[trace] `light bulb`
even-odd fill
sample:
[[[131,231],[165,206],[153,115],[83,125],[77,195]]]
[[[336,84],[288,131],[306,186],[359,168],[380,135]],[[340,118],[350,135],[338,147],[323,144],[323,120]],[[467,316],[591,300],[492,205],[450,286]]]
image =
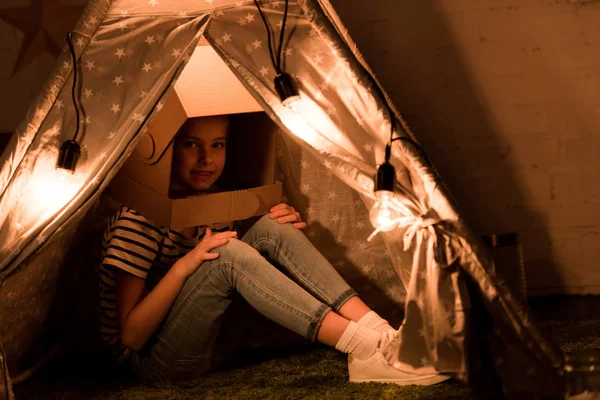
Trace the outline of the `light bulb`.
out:
[[[389,231],[395,228],[401,215],[396,208],[392,206],[392,200],[394,197],[394,192],[386,190],[380,190],[375,192],[376,202],[372,207],[369,214],[370,220],[373,226],[380,231]]]

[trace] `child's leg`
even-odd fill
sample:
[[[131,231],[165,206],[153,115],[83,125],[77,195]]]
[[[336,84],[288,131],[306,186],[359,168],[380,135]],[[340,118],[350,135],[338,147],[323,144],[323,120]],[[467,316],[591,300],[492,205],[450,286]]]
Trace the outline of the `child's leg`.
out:
[[[181,379],[196,376],[210,369],[211,351],[220,327],[223,314],[231,302],[232,296],[236,292],[242,295],[250,305],[267,317],[312,341],[318,340],[318,331],[323,332],[330,340],[335,341],[340,332],[328,325],[325,329],[319,329],[323,318],[331,313],[329,307],[315,298],[274,267],[254,249],[239,240],[231,240],[228,244],[214,249],[220,256],[215,260],[204,262],[184,285],[160,331],[146,349],[136,354],[133,361],[139,374],[150,379]],[[327,293],[335,303],[342,304],[353,294],[342,288],[337,291],[331,290]]]
[[[358,322],[378,331],[393,329],[388,323],[374,312],[357,296],[355,291],[347,284],[335,269],[312,244],[300,230],[293,228],[292,224],[280,224],[275,220],[265,215],[251,227],[242,240],[256,249],[272,263],[288,273],[292,279],[315,297],[349,320]],[[345,303],[336,303],[336,295],[341,292],[351,294],[353,296],[345,296]]]

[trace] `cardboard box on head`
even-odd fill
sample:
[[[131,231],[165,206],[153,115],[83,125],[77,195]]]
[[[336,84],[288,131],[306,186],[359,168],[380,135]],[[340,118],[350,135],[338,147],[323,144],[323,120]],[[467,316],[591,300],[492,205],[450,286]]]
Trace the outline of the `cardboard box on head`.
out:
[[[160,112],[152,122],[133,153],[111,182],[109,189],[113,197],[144,215],[155,223],[174,229],[242,220],[267,213],[270,208],[281,201],[281,183],[275,181],[275,151],[277,127],[264,112],[255,112],[261,109],[233,74],[209,46],[199,46],[181,75],[172,93],[166,100]],[[169,191],[173,158],[173,139],[188,118],[225,114],[230,117],[225,168],[216,185],[228,191],[178,198],[171,198]],[[205,106],[192,92],[201,93]],[[223,91],[223,79],[231,86]],[[201,75],[193,72],[199,68],[203,69]]]

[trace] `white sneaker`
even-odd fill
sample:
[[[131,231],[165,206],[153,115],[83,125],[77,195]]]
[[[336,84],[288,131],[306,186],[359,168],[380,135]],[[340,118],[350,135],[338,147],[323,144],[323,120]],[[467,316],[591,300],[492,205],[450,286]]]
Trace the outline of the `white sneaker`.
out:
[[[422,386],[437,384],[450,378],[440,374],[417,375],[401,371],[389,365],[384,358],[380,350],[386,345],[393,333],[383,333],[384,337],[377,349],[374,355],[367,359],[361,360],[352,355],[348,355],[348,369],[350,382],[370,382],[393,383],[399,385],[424,385]]]

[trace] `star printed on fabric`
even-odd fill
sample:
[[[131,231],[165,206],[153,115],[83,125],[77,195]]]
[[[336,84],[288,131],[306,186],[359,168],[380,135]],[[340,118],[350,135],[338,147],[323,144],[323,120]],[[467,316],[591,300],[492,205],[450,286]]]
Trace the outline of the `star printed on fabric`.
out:
[[[330,116],[336,113],[336,109],[334,105],[333,104],[329,104],[327,108],[326,113]]]
[[[288,56],[292,56],[293,50],[293,48],[289,48],[289,47],[285,49],[285,55]]]
[[[301,186],[301,190],[306,193],[306,192],[310,191],[311,187],[310,184],[306,183],[303,183]]]
[[[242,26],[243,26],[248,23],[246,19],[244,17],[240,17],[238,20],[238,24]]]
[[[122,78],[122,76],[115,76],[113,81],[111,82],[117,85],[118,87],[121,83],[125,83],[124,82]]]
[[[426,356],[425,358],[424,356],[422,357],[421,357],[420,361],[422,366],[425,366],[429,364],[429,361]]]
[[[323,62],[323,56],[319,54],[317,54],[313,59],[314,62],[318,65],[322,64]]]
[[[115,114],[116,114],[121,111],[120,105],[118,104],[112,104],[111,111]]]
[[[81,37],[77,39],[76,44],[79,47],[83,47],[85,44],[85,40]]]
[[[262,41],[261,41],[257,39],[255,39],[255,41],[250,44],[255,48],[253,49],[256,49],[261,48],[262,44]]]
[[[225,15],[223,14],[225,13],[221,10],[220,10],[216,12],[215,15],[217,17]]]
[[[363,268],[366,273],[368,274],[372,274],[375,269],[375,265],[370,263],[366,264],[365,264]]]
[[[97,24],[98,21],[96,17],[94,16],[93,16],[89,18],[88,23],[88,24],[93,25]]]
[[[357,221],[356,224],[356,228],[359,229],[363,229],[365,227],[365,223],[362,221]]]
[[[300,164],[302,169],[304,169],[308,168],[309,164],[307,160],[303,159]]]
[[[114,55],[118,57],[120,61],[121,57],[125,56],[125,53],[124,48],[117,48],[117,49]]]
[[[163,108],[164,104],[162,101],[159,101],[156,106],[156,110],[159,111]]]
[[[225,43],[231,41],[231,39],[232,35],[226,32],[225,32],[223,36],[221,38],[224,44]]]
[[[91,123],[91,118],[90,116],[86,116],[81,122],[81,124],[86,125],[90,125]]]
[[[55,106],[59,109],[61,109],[64,105],[63,101],[59,99],[59,100],[56,101]]]
[[[152,7],[154,7],[160,3],[156,0],[149,0],[148,4],[152,5]]]
[[[144,121],[144,116],[142,114],[134,112],[131,118],[135,121],[140,123]]]
[[[70,69],[72,65],[71,63],[67,61],[63,61],[63,64],[62,69]]]
[[[312,28],[311,26],[311,31],[309,32],[310,36],[315,36],[320,34],[321,32],[321,28],[318,28],[313,26]]]
[[[83,95],[88,99],[93,96],[93,92],[92,89],[86,89],[88,88],[84,89],[84,91]]]
[[[60,54],[66,42],[66,36],[69,29],[77,23],[85,7],[84,5],[69,5],[63,0],[31,0],[23,3],[29,3],[27,7],[17,7],[0,9],[0,18],[23,33],[23,39],[11,76],[19,72],[44,53],[47,52],[56,57]]]
[[[336,224],[341,220],[341,216],[338,214],[333,214],[331,217],[331,221],[335,224]]]
[[[271,8],[280,8],[280,6],[279,2],[274,2],[270,4],[271,6]]]
[[[126,30],[128,27],[127,21],[123,20],[124,21],[120,21],[118,25],[119,29],[122,31]]]
[[[119,11],[120,15],[123,16],[127,16],[129,15],[129,11],[127,10],[122,9],[122,10]]]
[[[152,45],[155,41],[154,36],[152,35],[147,35],[145,40],[143,41],[149,45]]]
[[[212,5],[214,1],[215,0],[205,0],[205,3]]]
[[[109,132],[108,136],[107,137],[109,140],[114,138],[116,134],[116,132]]]
[[[244,3],[244,1],[236,1],[236,6],[238,6],[238,7],[243,5]]]
[[[243,18],[248,22],[246,23],[254,22],[255,20],[255,14],[249,13]]]
[[[369,245],[363,241],[362,241],[357,245],[358,249],[360,252],[364,252],[368,249]]]
[[[315,211],[313,206],[312,205],[308,207],[307,207],[305,211],[306,215],[310,215],[311,214],[315,212],[313,211]]]
[[[142,99],[146,97],[148,93],[147,91],[143,90],[142,90],[140,94],[139,98],[143,98]]]
[[[363,148],[366,150],[364,151],[371,152],[373,149],[373,144],[369,143],[365,143],[363,146]]]
[[[86,61],[85,69],[86,68],[88,68],[89,71],[91,71],[96,68],[95,61]]]
[[[332,201],[336,199],[337,196],[338,198],[338,194],[336,192],[330,191],[328,194],[328,200],[332,200]]]
[[[175,48],[171,54],[172,56],[177,58],[177,57],[181,56],[182,53],[178,47],[176,50]]]
[[[262,66],[262,67],[259,71],[261,75],[262,77],[263,75],[263,77],[269,73],[269,68],[268,68],[264,66]]]
[[[144,67],[142,68],[147,74],[150,70],[154,69],[153,68],[151,63],[144,63]]]

